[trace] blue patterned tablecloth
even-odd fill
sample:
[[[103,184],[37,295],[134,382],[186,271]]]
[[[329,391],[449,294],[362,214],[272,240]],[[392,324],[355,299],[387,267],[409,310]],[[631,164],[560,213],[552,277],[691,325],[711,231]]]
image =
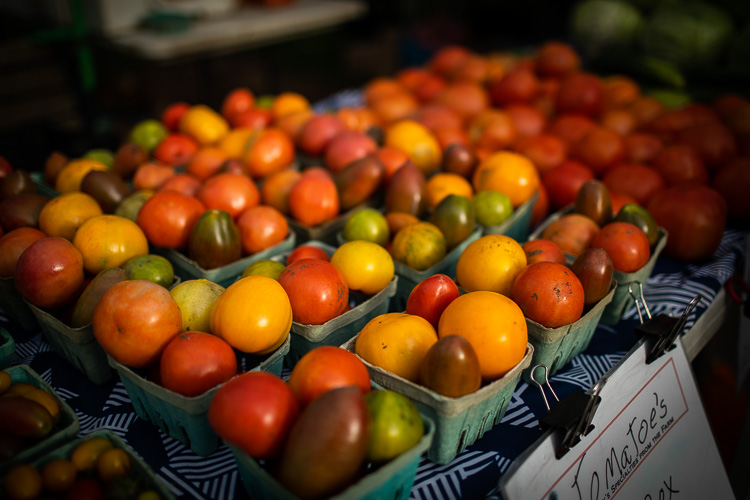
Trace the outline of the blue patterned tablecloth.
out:
[[[100,386],[94,384],[55,353],[40,332],[24,332],[0,314],[0,324],[16,338],[16,349],[11,360],[13,364],[29,364],[66,400],[79,416],[82,436],[98,429],[108,429],[122,437],[152,466],[156,474],[169,484],[176,495],[185,498],[219,499],[248,498],[242,485],[232,454],[224,446],[208,457],[201,457],[159,430],[156,426],[138,417],[119,378]],[[411,496],[416,499],[475,498],[494,498],[498,493],[498,480],[517,456],[542,435],[539,419],[547,413],[539,388],[521,381],[515,392],[502,421],[448,465],[437,465],[423,458],[420,463]],[[652,313],[681,314],[694,296],[700,295],[702,299],[688,319],[686,332],[712,303],[724,284],[744,259],[747,231],[726,230],[720,248],[708,262],[697,265],[684,265],[661,256],[645,288],[645,297]],[[550,380],[561,399],[574,390],[587,390],[625,354],[637,340],[633,330],[639,323],[636,308],[632,306],[614,328],[599,325],[588,349]]]

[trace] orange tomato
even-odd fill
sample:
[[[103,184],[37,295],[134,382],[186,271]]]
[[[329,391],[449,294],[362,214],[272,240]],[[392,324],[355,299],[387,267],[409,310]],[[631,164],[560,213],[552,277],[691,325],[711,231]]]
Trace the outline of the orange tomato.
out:
[[[593,219],[581,214],[575,213],[569,213],[557,219],[549,224],[542,232],[541,237],[555,243],[562,251],[577,257],[585,250],[590,247],[591,243],[598,232],[600,228]]]
[[[323,345],[315,348],[304,354],[294,366],[288,380],[288,384],[299,400],[303,407],[307,405],[323,393],[336,388],[348,386],[355,386],[364,394],[370,391],[371,385],[369,373],[364,363],[354,354],[339,347]]]
[[[217,299],[211,309],[209,321],[211,332],[222,338],[235,348],[245,353],[267,354],[281,346],[289,334],[292,323],[292,310],[290,301],[284,289],[277,280],[262,275],[251,275],[235,282],[225,289]]]
[[[581,317],[584,307],[584,289],[581,282],[574,272],[563,263],[546,261],[540,261],[527,266],[516,278],[513,283],[511,296],[513,300],[521,309],[527,318],[547,328],[556,328],[573,323]]]
[[[246,150],[247,144],[256,133],[257,135],[257,130],[249,127],[239,127],[230,130],[215,146],[220,150],[229,158],[236,159],[241,159]]]
[[[466,123],[470,120],[489,107],[490,103],[488,92],[481,84],[475,82],[465,81],[449,83],[435,98],[435,102],[449,107],[460,114]]]
[[[289,225],[283,214],[273,207],[265,205],[257,205],[246,209],[237,217],[237,223],[244,252],[248,254],[253,254],[281,243],[289,234]]]
[[[649,260],[651,256],[648,239],[640,228],[628,222],[612,222],[602,227],[591,242],[591,247],[605,249],[612,260],[614,269],[623,273],[632,273],[642,268]]]
[[[519,306],[505,295],[490,291],[473,291],[457,297],[447,306],[441,315],[438,325],[438,334],[440,338],[452,335],[459,335],[465,338],[473,347],[478,357],[483,380],[489,381],[498,379],[504,375],[521,361],[526,353],[528,337],[526,320]]]
[[[472,118],[469,123],[468,129],[468,133],[472,143],[477,147],[495,151],[509,147],[514,144],[518,137],[518,133],[513,118],[506,112],[495,109],[485,109]]]
[[[384,146],[397,149],[407,154],[415,165],[426,176],[438,169],[442,159],[442,150],[433,133],[423,125],[413,120],[402,120],[393,124],[386,129],[384,141]]]
[[[311,106],[307,98],[300,94],[292,92],[283,92],[275,97],[271,105],[271,112],[274,123],[278,123],[283,118],[289,115],[297,112],[310,110]]]
[[[303,174],[292,187],[289,194],[289,212],[294,219],[306,226],[313,227],[335,219],[339,213],[339,195],[335,183],[329,175],[321,174]]]
[[[249,175],[254,178],[263,178],[275,172],[286,168],[294,161],[295,151],[294,143],[288,134],[277,128],[268,128],[257,132],[251,139],[247,145],[247,149],[242,158]]]
[[[197,150],[187,163],[186,168],[186,172],[194,176],[200,180],[204,180],[219,172],[229,156],[225,151],[215,146],[206,146]]]
[[[363,359],[376,366],[412,382],[418,382],[420,366],[425,355],[431,346],[437,342],[438,338],[436,331],[428,321],[420,316],[397,312],[393,312],[379,315],[370,320],[360,332],[355,342],[355,353]]]
[[[369,105],[375,115],[382,123],[386,125],[408,117],[419,108],[419,101],[411,94],[406,92],[389,95],[378,98]]]
[[[483,236],[469,244],[458,258],[456,269],[456,281],[460,286],[469,291],[483,290],[496,292],[506,296],[510,296],[512,283],[515,278],[527,265],[527,260],[525,252],[520,244],[512,238],[501,234],[492,234]]]
[[[289,195],[294,184],[302,175],[299,170],[292,168],[287,168],[271,174],[265,178],[260,189],[261,201],[262,203],[273,207],[285,215],[289,213]]]
[[[219,173],[206,180],[198,191],[196,196],[207,209],[219,209],[228,212],[235,221],[239,215],[247,209],[258,205],[260,201],[260,192],[254,181],[246,175],[235,173]]]
[[[225,118],[209,107],[201,104],[191,106],[181,117],[179,124],[179,130],[196,140],[201,145],[207,145],[214,144],[221,140],[228,132],[230,127]]]
[[[493,153],[479,164],[472,176],[472,184],[476,192],[490,189],[504,193],[509,197],[514,208],[516,208],[529,200],[538,189],[540,178],[537,170],[533,163],[526,157],[520,154],[508,151],[500,151]]]
[[[94,275],[105,269],[123,266],[131,257],[149,254],[148,242],[144,233],[138,225],[129,219],[115,215],[100,215],[91,218],[79,227],[73,240],[73,244],[83,254],[84,268],[88,273]]]
[[[471,183],[464,177],[456,173],[442,172],[437,172],[426,181],[425,190],[429,209],[434,210],[443,198],[451,194],[459,195],[471,199],[474,193]]]
[[[384,182],[387,183],[395,172],[409,160],[409,156],[404,151],[388,146],[382,146],[373,154],[384,166],[386,172]]]
[[[180,133],[172,133],[159,142],[152,152],[153,157],[157,160],[168,165],[174,166],[186,164],[199,148],[198,143],[190,136]]]
[[[395,233],[391,247],[391,253],[394,260],[418,271],[424,271],[435,265],[444,259],[447,253],[447,243],[445,237],[437,226],[429,222],[421,221],[416,223],[406,225]]]
[[[195,196],[201,188],[201,181],[191,174],[185,173],[179,173],[171,177],[158,188],[158,190],[171,190],[183,193],[189,196]]]
[[[400,82],[396,78],[382,77],[377,77],[366,83],[363,89],[363,95],[365,102],[369,105],[382,98],[408,93],[408,89]]]
[[[103,213],[101,208],[94,198],[87,194],[80,192],[68,192],[52,199],[45,204],[40,213],[38,225],[40,230],[49,236],[59,236],[72,241],[78,228],[87,220]]]
[[[81,183],[86,174],[93,170],[104,171],[109,170],[105,164],[95,160],[83,158],[70,161],[59,171],[55,181],[55,189],[60,193],[66,193],[80,190]]]
[[[231,122],[235,116],[252,108],[255,104],[255,95],[249,88],[241,87],[232,90],[227,94],[222,102],[221,111],[222,116],[227,120]]]
[[[175,170],[172,166],[158,162],[149,161],[138,166],[135,171],[132,180],[134,190],[156,190],[170,178],[176,174]]]

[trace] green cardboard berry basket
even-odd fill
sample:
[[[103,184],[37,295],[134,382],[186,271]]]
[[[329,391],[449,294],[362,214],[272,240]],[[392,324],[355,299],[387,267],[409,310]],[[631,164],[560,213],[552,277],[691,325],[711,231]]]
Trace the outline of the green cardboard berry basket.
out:
[[[309,325],[296,322],[292,322],[290,351],[285,359],[285,363],[290,370],[303,355],[315,348],[324,345],[339,346],[356,334],[374,317],[389,311],[391,298],[397,293],[399,278],[395,274],[393,278],[384,289],[373,295],[366,295],[350,291],[350,299],[351,309],[336,317],[320,325]],[[337,248],[324,242],[316,240],[311,240],[304,243],[325,250],[331,257]],[[275,260],[284,263],[291,252],[285,252],[271,258]]]
[[[539,196],[538,190],[531,199],[519,206],[507,220],[498,225],[486,226],[481,226],[483,230],[482,235],[495,234],[500,234],[508,236],[519,242],[523,242],[528,239],[531,226],[531,220],[534,208]]]
[[[36,318],[42,330],[44,336],[58,355],[65,359],[92,382],[98,385],[104,384],[111,380],[114,374],[107,361],[106,353],[96,339],[93,332],[93,323],[77,328],[72,328],[52,314],[32,304],[25,302]]]
[[[527,343],[526,353],[520,362],[501,378],[482,385],[477,391],[457,398],[446,397],[374,365],[361,358],[367,368],[373,383],[409,397],[415,404],[422,415],[434,421],[436,427],[435,436],[426,456],[432,461],[441,464],[447,464],[490,429],[501,421],[523,372],[530,365],[534,352],[533,344]],[[341,347],[354,353],[357,335]]]
[[[470,244],[478,239],[482,236],[483,230],[481,227],[477,226],[473,232],[464,240],[447,253],[445,257],[438,263],[423,271],[419,271],[411,268],[403,263],[394,261],[395,272],[399,279],[397,292],[395,296],[391,301],[391,312],[402,312],[406,309],[406,305],[409,295],[416,285],[425,279],[436,274],[445,274],[453,278],[455,277],[456,265],[461,254]]]
[[[151,468],[125,441],[112,431],[101,429],[92,432],[67,443],[49,452],[30,463],[40,471],[46,463],[58,458],[70,458],[76,447],[94,437],[103,437],[113,443],[114,447],[126,451],[130,461],[130,468],[128,472],[128,477],[133,479],[137,486],[137,493],[152,491],[158,493],[161,500],[169,500],[175,498],[165,482],[161,480],[156,476]]]
[[[16,290],[15,285],[14,276],[0,278],[0,307],[11,322],[19,326],[26,331],[38,330],[39,324],[35,316],[21,296]]]
[[[288,236],[278,244],[220,267],[209,269],[202,268],[196,262],[177,250],[154,247],[154,252],[167,258],[172,264],[176,272],[183,280],[198,279],[206,279],[226,288],[240,277],[245,269],[254,262],[268,258],[272,255],[294,248],[297,238],[295,232],[290,230]]]
[[[552,376],[573,358],[587,349],[603,314],[606,308],[611,302],[619,286],[613,279],[609,292],[575,322],[556,328],[547,328],[532,320],[526,318],[529,341],[534,347],[534,353],[530,366],[522,373],[525,381],[531,383],[534,367],[540,364],[546,365],[548,370],[548,376]],[[537,372],[536,381],[541,380]]]
[[[378,199],[376,197],[341,214],[332,220],[319,225],[310,227],[301,223],[290,216],[286,217],[289,226],[297,236],[297,243],[299,244],[313,240],[325,243],[331,245],[337,245],[336,234],[343,229],[349,217],[356,212],[364,208],[377,206]]]
[[[55,399],[60,407],[60,414],[53,431],[44,439],[23,450],[8,461],[0,462],[0,472],[6,471],[14,465],[31,461],[49,451],[60,446],[74,438],[80,430],[80,423],[76,413],[37,372],[27,365],[17,365],[4,370],[11,375],[13,384],[21,382],[30,384],[49,392]]]
[[[201,395],[194,397],[186,397],[172,391],[144,377],[142,370],[135,370],[123,365],[107,354],[109,365],[116,370],[129,396],[138,416],[158,426],[162,431],[176,439],[201,456],[209,456],[221,445],[221,440],[208,422],[208,410],[213,396],[220,386],[215,387]],[[261,357],[237,352],[238,356],[238,372],[253,371],[267,371],[281,376],[284,356],[289,352],[290,337],[288,337],[279,348],[269,355]]]
[[[421,456],[431,446],[435,433],[435,426],[431,419],[422,416],[425,429],[423,437],[415,446],[383,465],[368,473],[358,481],[341,492],[328,499],[332,500],[405,500],[409,498],[415,479]],[[290,492],[254,459],[237,447],[225,442],[234,455],[243,485],[251,498],[264,498],[282,500],[295,500],[299,498]]]
[[[10,365],[10,359],[15,351],[15,341],[8,331],[3,328],[0,328],[0,369],[4,369]]]

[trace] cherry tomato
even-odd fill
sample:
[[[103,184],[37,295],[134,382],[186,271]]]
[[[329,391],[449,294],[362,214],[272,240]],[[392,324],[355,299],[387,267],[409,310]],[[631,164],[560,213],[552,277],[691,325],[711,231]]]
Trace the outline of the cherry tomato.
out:
[[[406,313],[421,316],[429,322],[437,329],[439,320],[443,311],[453,300],[459,296],[459,290],[453,279],[444,274],[437,274],[423,280],[414,287],[410,293],[406,305]]]
[[[127,452],[120,448],[113,448],[102,453],[97,460],[97,473],[99,478],[105,482],[109,482],[119,477],[125,476],[129,473],[131,466],[130,458]]]

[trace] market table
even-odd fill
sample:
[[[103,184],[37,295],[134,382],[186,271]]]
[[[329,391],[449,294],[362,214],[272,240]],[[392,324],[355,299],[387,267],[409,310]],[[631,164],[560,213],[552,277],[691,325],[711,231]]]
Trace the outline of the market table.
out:
[[[14,336],[16,345],[11,364],[29,364],[74,409],[80,420],[82,436],[102,428],[110,430],[125,440],[171,488],[177,497],[213,499],[248,498],[239,477],[233,456],[225,445],[207,457],[202,457],[137,416],[122,382],[116,376],[108,383],[95,385],[55,352],[39,330],[25,332],[1,314],[0,324]],[[422,457],[410,497],[418,499],[497,497],[499,479],[518,456],[542,435],[543,430],[538,421],[547,411],[539,389],[521,381],[515,391],[502,421],[447,465],[438,465]],[[695,346],[686,350],[691,359],[717,330],[725,307],[724,284],[738,269],[746,254],[748,230],[727,229],[719,248],[707,262],[685,265],[661,256],[644,290],[645,300],[652,314],[680,315],[695,296],[700,296],[701,300],[688,318],[683,335],[684,344]],[[588,348],[549,380],[560,399],[574,391],[587,391],[604,374],[620,360],[637,341],[634,329],[639,323],[637,309],[633,306],[626,310],[620,322],[613,327],[599,325]]]

